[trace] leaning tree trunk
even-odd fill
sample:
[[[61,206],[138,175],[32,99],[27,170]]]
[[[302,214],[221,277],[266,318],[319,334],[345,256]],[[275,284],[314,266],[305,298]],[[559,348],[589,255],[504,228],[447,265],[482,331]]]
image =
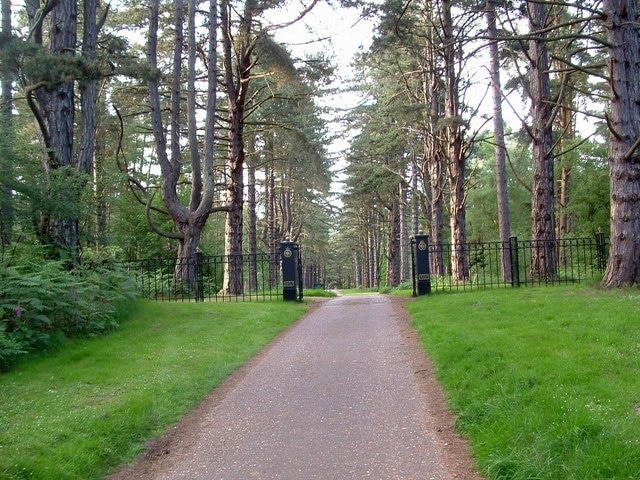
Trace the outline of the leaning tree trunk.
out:
[[[611,193],[611,241],[609,258],[603,281],[606,286],[636,285],[640,283],[640,150],[640,82],[640,39],[637,25],[638,7],[636,0],[605,0],[603,5],[605,10],[610,62],[612,96],[610,106],[609,128],[611,132],[610,139],[609,161]]]
[[[529,41],[530,75],[530,83],[532,107],[532,125],[529,131],[533,142],[532,226],[532,244],[531,277],[537,279],[551,279],[557,275],[557,268],[555,226],[554,165],[552,129],[553,117],[549,70],[549,58],[545,32],[547,16],[546,4],[535,1],[528,1],[527,6],[529,12],[530,32],[533,38]]]

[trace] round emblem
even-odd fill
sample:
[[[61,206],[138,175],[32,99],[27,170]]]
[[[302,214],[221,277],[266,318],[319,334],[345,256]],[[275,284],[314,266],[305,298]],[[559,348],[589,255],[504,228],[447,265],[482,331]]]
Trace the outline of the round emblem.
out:
[[[283,253],[284,257],[288,258],[292,256],[292,250],[290,248],[286,248]]]
[[[427,245],[425,241],[421,240],[418,245],[418,249],[422,251],[423,251],[427,249]]]

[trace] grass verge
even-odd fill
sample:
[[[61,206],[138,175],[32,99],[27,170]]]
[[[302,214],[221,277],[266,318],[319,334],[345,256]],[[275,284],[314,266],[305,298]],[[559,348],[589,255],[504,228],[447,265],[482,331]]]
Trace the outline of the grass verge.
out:
[[[604,479],[640,479],[640,294],[639,290],[605,291],[590,287],[552,287],[435,295],[421,298],[408,306],[424,347],[435,365],[438,377],[456,414],[458,430],[469,438],[479,469],[489,479],[603,480]]]
[[[123,323],[118,331],[105,337],[75,341],[58,354],[26,362],[0,378],[0,479],[98,479],[140,452],[146,440],[161,433],[201,401],[208,392],[256,353],[280,332],[303,314],[307,307],[296,302],[234,303],[177,303],[142,301],[130,320]]]

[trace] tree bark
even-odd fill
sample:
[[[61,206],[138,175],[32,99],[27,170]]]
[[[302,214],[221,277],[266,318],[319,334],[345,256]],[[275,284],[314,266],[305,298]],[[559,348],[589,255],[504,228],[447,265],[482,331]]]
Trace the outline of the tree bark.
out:
[[[250,141],[250,151],[247,172],[247,214],[249,267],[249,272],[248,287],[250,291],[256,291],[258,287],[257,255],[258,251],[257,240],[257,196],[256,173],[256,165],[255,136],[251,136]]]
[[[400,280],[400,263],[401,259],[400,254],[400,210],[397,197],[388,208],[388,228],[387,249],[386,260],[387,258],[386,287],[398,287]]]
[[[278,274],[280,266],[278,263],[276,254],[280,248],[280,242],[284,240],[280,221],[277,211],[277,195],[275,173],[274,137],[272,132],[267,132],[265,136],[265,209],[265,215],[266,221],[264,234],[265,242],[271,255],[270,270],[269,269],[270,286],[275,287],[277,283]]]
[[[74,124],[75,118],[74,79],[55,79],[46,87],[41,87],[27,93],[28,103],[38,122],[48,155],[48,161],[44,166],[45,174],[52,189],[50,193],[51,197],[79,205],[81,192],[77,175],[79,171],[74,160]],[[55,255],[66,260],[69,267],[76,265],[79,258],[78,215],[47,215],[40,230],[42,243],[52,245],[56,250]],[[77,0],[60,0],[54,5],[49,14],[52,27],[49,33],[49,52],[53,55],[63,57],[73,57],[77,44]],[[26,2],[30,28],[34,34],[30,36],[31,42],[44,47],[42,25],[37,16],[46,15],[45,9],[35,2]],[[62,196],[62,187],[64,183],[69,186]]]
[[[501,278],[506,282],[511,281],[511,259],[508,249],[510,234],[510,219],[507,183],[506,160],[506,148],[504,134],[504,125],[502,107],[502,92],[500,76],[499,46],[497,38],[498,34],[496,24],[496,5],[494,0],[489,0],[487,4],[487,33],[490,38],[489,47],[489,67],[491,79],[493,110],[493,125],[496,187],[498,214],[499,236],[501,246]]]
[[[608,123],[611,133],[610,138],[609,161],[611,196],[611,221],[610,254],[603,281],[604,285],[618,287],[628,285],[636,285],[640,283],[640,152],[638,148],[640,136],[640,42],[637,24],[638,6],[636,0],[605,0],[603,4],[605,13],[611,78],[610,83],[612,93]]]
[[[410,265],[409,240],[409,231],[407,223],[408,214],[407,213],[408,208],[407,201],[407,188],[404,181],[399,185],[399,234],[400,242],[399,246],[400,262],[400,281],[403,282],[409,279],[411,274]]]
[[[4,247],[11,243],[13,230],[14,218],[14,201],[11,187],[7,183],[9,179],[13,179],[14,174],[12,166],[9,161],[0,161],[0,205],[0,253],[4,252]],[[1,90],[0,121],[2,125],[2,131],[10,135],[12,131],[13,91],[12,77],[4,76],[0,80]],[[11,34],[12,29],[11,12],[11,0],[1,0],[1,8],[2,20],[1,29],[3,34],[7,35]],[[10,149],[10,144],[6,146]]]
[[[442,12],[441,16],[443,32],[443,49],[445,80],[445,117],[447,121],[446,131],[447,145],[447,168],[449,184],[450,225],[452,246],[451,257],[451,274],[454,281],[463,281],[469,279],[469,271],[466,241],[466,213],[465,174],[466,162],[463,150],[463,136],[460,113],[459,100],[459,85],[456,71],[457,43],[454,33],[450,0],[442,0]]]
[[[437,124],[442,115],[440,80],[437,71],[437,60],[433,26],[432,11],[428,2],[425,14],[426,33],[425,38],[425,54],[426,62],[423,68],[423,102],[425,106],[423,122],[423,163],[420,169],[421,179],[428,204],[425,209],[425,214],[428,219],[428,232],[432,244],[442,244],[444,236],[444,204],[445,200],[444,191],[444,147]],[[430,256],[430,271],[436,275],[445,275],[445,267],[443,255],[437,253]]]
[[[557,275],[557,260],[556,256],[554,174],[554,164],[552,128],[553,118],[549,70],[549,58],[545,30],[547,26],[547,7],[544,3],[531,1],[527,3],[530,31],[532,38],[529,42],[530,82],[532,109],[532,123],[530,132],[533,143],[532,223],[532,242],[531,277],[537,279],[551,279]]]
[[[181,105],[183,97],[182,84],[182,62],[184,39],[183,27],[185,11],[183,2],[174,2],[174,43],[168,125],[165,129],[158,79],[148,81],[151,123],[155,141],[156,153],[162,176],[162,199],[168,214],[173,221],[175,232],[162,232],[150,222],[153,229],[159,234],[179,241],[175,273],[176,280],[183,282],[189,287],[193,286],[195,279],[195,270],[189,266],[194,264],[203,228],[212,210],[215,187],[213,168],[215,135],[215,118],[217,87],[217,0],[210,0],[208,13],[209,37],[207,56],[207,89],[204,124],[205,137],[202,141],[190,131],[187,140],[190,151],[193,180],[189,206],[182,205],[177,188],[182,170],[182,130]],[[196,93],[194,85],[195,53],[199,47],[196,43],[195,27],[196,1],[190,0],[188,6],[188,20],[187,109],[188,123],[192,128],[196,123]],[[151,0],[151,7],[147,58],[150,65],[157,69],[157,38],[159,26],[159,0]],[[204,151],[201,156],[199,148],[202,143]],[[147,198],[149,210],[152,198]],[[169,138],[167,142],[167,129]]]
[[[241,258],[243,251],[244,170],[245,156],[244,141],[245,111],[247,96],[251,73],[251,59],[253,48],[251,41],[252,9],[252,0],[246,0],[238,36],[234,42],[230,16],[232,9],[228,0],[222,2],[221,19],[223,31],[224,73],[228,104],[229,134],[229,142],[227,162],[227,212],[225,226],[225,254],[228,258],[223,277],[222,293],[239,295],[243,293],[243,275]]]

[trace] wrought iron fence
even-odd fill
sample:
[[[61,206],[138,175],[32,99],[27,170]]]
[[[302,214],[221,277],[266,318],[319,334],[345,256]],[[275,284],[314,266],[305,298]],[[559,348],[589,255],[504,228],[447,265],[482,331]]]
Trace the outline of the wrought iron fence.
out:
[[[504,288],[516,286],[551,285],[569,284],[601,279],[606,266],[607,256],[606,240],[601,233],[592,238],[569,238],[548,242],[536,242],[529,240],[519,240],[514,236],[507,242],[468,243],[464,245],[436,244],[428,246],[431,291],[462,290],[485,288]],[[546,264],[542,268],[533,261],[541,250]],[[458,267],[458,271],[454,271],[454,257],[463,258],[463,268]]]
[[[568,284],[601,279],[606,266],[607,249],[606,240],[601,233],[592,238],[570,238],[549,242],[534,242],[513,237],[506,243],[497,242],[469,243],[463,245],[443,244],[429,244],[427,248],[429,291],[467,290],[485,288],[503,288],[520,286]],[[231,256],[204,256],[197,253],[193,259],[168,260],[164,259],[149,259],[129,262],[123,265],[135,280],[140,294],[147,298],[172,301],[264,301],[283,298],[283,284],[281,274],[281,256],[279,252]],[[234,271],[234,282],[225,281],[225,272]],[[534,260],[541,257],[546,260],[542,269]],[[414,292],[416,280],[414,267]]]
[[[280,270],[280,256],[277,252],[272,254],[264,253],[245,255],[232,255],[205,256],[198,253],[192,259],[148,259],[128,262],[123,266],[135,280],[139,292],[143,297],[157,300],[178,301],[265,301],[283,297]],[[225,273],[231,270],[235,272],[233,283],[225,281]]]

